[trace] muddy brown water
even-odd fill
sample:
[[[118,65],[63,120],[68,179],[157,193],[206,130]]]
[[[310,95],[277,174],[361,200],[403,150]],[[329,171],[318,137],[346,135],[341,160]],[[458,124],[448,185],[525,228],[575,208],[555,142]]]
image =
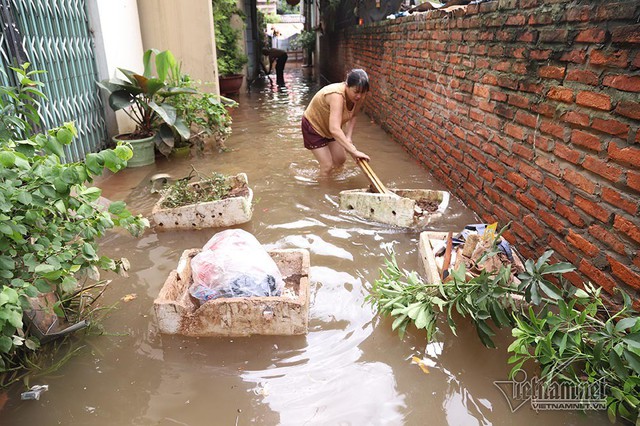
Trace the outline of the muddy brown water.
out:
[[[514,414],[493,381],[507,381],[509,332],[498,335],[499,349],[485,349],[470,325],[463,320],[456,337],[443,325],[436,342],[427,343],[424,333],[411,329],[402,341],[391,329],[391,320],[379,317],[364,300],[389,248],[394,250],[402,267],[419,271],[418,232],[367,222],[338,210],[338,193],[342,190],[368,187],[368,181],[352,160],[331,181],[317,182],[313,157],[302,145],[298,122],[311,96],[321,84],[298,68],[286,72],[287,87],[280,89],[263,81],[239,97],[241,106],[234,112],[233,134],[226,144],[235,151],[200,158],[159,160],[154,166],[129,169],[102,182],[105,197],[126,200],[132,210],[147,215],[158,197],[150,191],[149,176],[162,171],[178,178],[188,174],[192,165],[202,172],[247,173],[256,201],[252,222],[237,226],[254,234],[267,248],[306,248],[311,252],[311,288],[309,335],[292,337],[194,338],[160,335],[154,321],[153,300],[184,249],[202,247],[217,230],[158,232],[150,230],[139,240],[119,232],[109,235],[101,244],[105,255],[128,258],[132,266],[129,279],[114,277],[103,304],[119,303],[103,324],[108,335],[83,337],[81,352],[56,373],[32,380],[31,384],[49,384],[39,401],[19,401],[15,388],[0,417],[1,425],[349,425],[604,424],[607,420],[602,412],[585,414],[575,411],[533,411],[528,400]],[[360,115],[353,141],[372,157],[371,166],[388,188],[445,189],[365,115]],[[458,230],[466,224],[478,222],[474,214],[453,197],[445,214],[432,220],[427,229],[442,231]],[[131,293],[137,297],[127,303],[120,299]],[[412,362],[413,356],[423,360],[427,368]]]

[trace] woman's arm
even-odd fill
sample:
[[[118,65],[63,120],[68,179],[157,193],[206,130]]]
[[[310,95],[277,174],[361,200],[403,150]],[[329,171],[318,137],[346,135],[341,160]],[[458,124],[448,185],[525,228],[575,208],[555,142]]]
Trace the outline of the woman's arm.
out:
[[[330,107],[329,130],[334,138],[345,150],[355,158],[362,158],[367,160],[371,159],[366,154],[358,150],[352,142],[350,135],[352,134],[355,123],[355,109],[354,112],[354,117],[351,118],[347,124],[347,135],[343,132],[342,127],[343,99],[341,95],[336,93],[331,93],[326,96]]]
[[[346,124],[346,130],[345,134],[348,140],[351,141],[354,128],[355,128],[356,119],[358,112],[361,108],[361,102],[358,102],[354,107],[353,114],[351,118]]]

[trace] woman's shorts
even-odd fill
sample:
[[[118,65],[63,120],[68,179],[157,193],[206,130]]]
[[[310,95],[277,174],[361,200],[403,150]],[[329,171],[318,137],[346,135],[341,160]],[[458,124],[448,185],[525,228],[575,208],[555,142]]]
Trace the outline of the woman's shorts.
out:
[[[313,128],[310,122],[303,115],[301,125],[304,143],[305,148],[311,150],[327,146],[329,142],[336,140],[332,138],[326,138],[318,134]]]

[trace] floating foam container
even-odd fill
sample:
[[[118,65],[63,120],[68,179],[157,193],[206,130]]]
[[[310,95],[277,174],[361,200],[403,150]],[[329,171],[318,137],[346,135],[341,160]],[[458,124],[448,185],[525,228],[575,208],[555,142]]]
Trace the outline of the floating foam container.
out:
[[[202,250],[191,249],[183,252],[176,270],[171,272],[154,303],[154,308],[160,332],[167,334],[177,334],[194,337],[215,336],[284,335],[300,335],[308,333],[309,285],[309,272],[310,264],[308,251],[303,249],[270,250],[269,253],[281,272],[285,285],[282,296],[223,298],[214,299],[201,303],[190,295],[189,290],[192,282],[191,259]]]
[[[245,172],[234,176],[227,177],[227,182],[234,188],[246,186],[248,191],[247,195],[227,198],[220,200],[171,208],[161,208],[165,195],[158,201],[152,210],[151,219],[157,229],[192,229],[226,227],[251,221],[253,192],[248,186],[248,180]],[[199,185],[198,181],[190,185]]]
[[[365,219],[402,227],[417,227],[427,224],[430,218],[442,214],[449,204],[449,192],[443,191],[420,189],[389,189],[393,194],[372,193],[365,189],[341,191],[339,195],[341,210],[350,211]],[[420,206],[429,206],[426,209]]]

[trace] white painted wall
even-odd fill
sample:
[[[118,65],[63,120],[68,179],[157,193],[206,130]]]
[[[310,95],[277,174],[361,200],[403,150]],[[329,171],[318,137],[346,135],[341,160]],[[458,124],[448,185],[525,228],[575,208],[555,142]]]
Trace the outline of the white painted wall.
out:
[[[90,28],[93,32],[95,43],[95,49],[99,80],[115,77],[123,78],[116,68],[123,68],[142,73],[143,69],[142,59],[143,47],[138,11],[137,0],[92,0],[87,2]],[[108,130],[111,136],[132,131],[135,126],[122,110],[115,114],[108,105],[107,98],[103,95]]]
[[[200,89],[212,93],[219,94],[214,27],[211,0],[138,0],[142,41],[145,49],[155,48],[161,50],[170,50],[173,54],[182,64],[182,72],[189,74],[193,80],[202,82]]]

